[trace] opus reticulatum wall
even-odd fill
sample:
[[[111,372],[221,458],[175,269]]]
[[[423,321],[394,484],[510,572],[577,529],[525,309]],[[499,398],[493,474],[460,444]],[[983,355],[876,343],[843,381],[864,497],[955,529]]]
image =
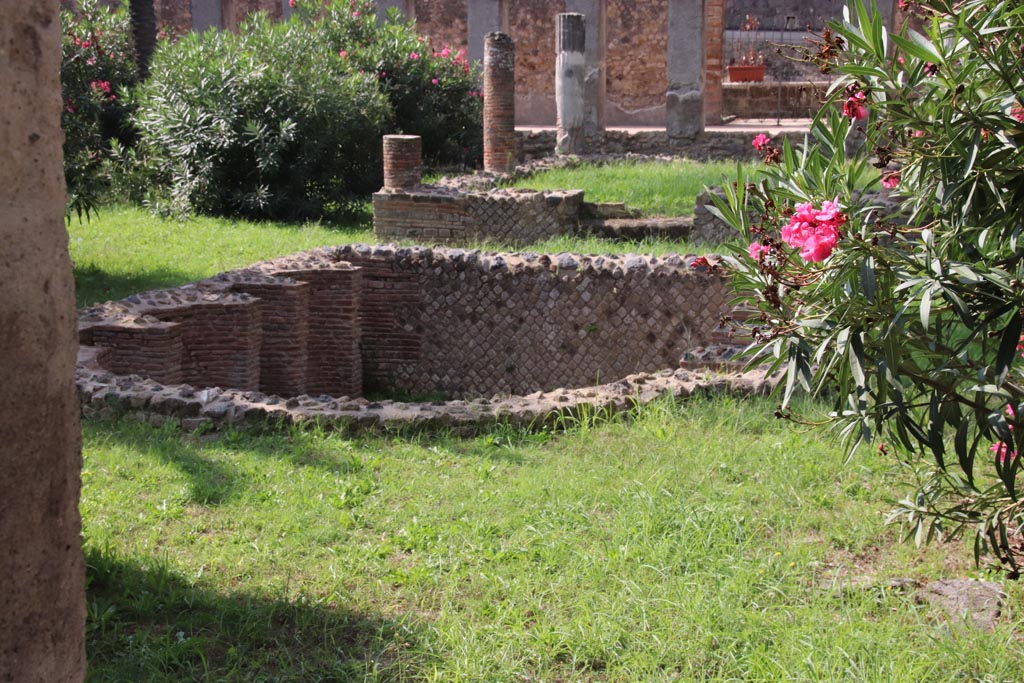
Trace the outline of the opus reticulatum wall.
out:
[[[374,405],[357,399],[366,387],[462,398],[532,394],[535,403],[541,392],[591,391],[602,383],[616,383],[638,373],[667,372],[666,381],[693,382],[675,375],[682,359],[697,348],[730,343],[720,319],[730,313],[727,281],[714,269],[692,267],[693,257],[551,255],[357,245],[317,250],[267,262],[174,289],[146,293],[84,309],[80,314],[79,390],[86,406],[182,410],[192,418],[225,418],[236,413],[212,396],[247,396],[249,403],[295,408],[312,405],[361,414]]]

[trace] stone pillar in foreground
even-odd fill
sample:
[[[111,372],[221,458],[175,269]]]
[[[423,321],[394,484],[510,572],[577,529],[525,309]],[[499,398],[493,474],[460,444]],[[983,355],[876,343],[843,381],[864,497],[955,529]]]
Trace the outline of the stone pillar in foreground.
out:
[[[586,25],[584,14],[564,13],[556,16],[556,60],[555,91],[557,118],[557,130],[556,155],[581,154],[584,150],[585,138],[584,134],[585,106],[584,85],[586,65],[585,48]]]
[[[584,132],[587,140],[600,136],[604,130],[604,108],[606,100],[606,44],[607,40],[606,19],[606,0],[566,0],[566,11],[585,15],[585,36],[584,115]]]
[[[79,504],[81,461],[79,409],[74,380],[77,344],[74,286],[63,213],[65,197],[62,163],[61,90],[59,81],[61,28],[58,0],[0,0],[0,80],[6,91],[0,101],[0,144],[5,160],[0,166],[0,281],[4,286],[0,304],[0,509],[0,680],[21,683],[81,683],[85,674],[85,592]]]
[[[704,74],[704,0],[668,0],[668,46],[667,65],[668,89],[666,96],[666,127],[669,138],[680,137],[692,138],[702,132],[704,127],[703,98]]]
[[[505,9],[503,0],[468,0],[467,7],[467,56],[470,61],[482,61],[484,57],[484,48],[485,38],[489,33],[502,31],[506,28],[504,15]]]
[[[384,190],[414,190],[420,186],[422,177],[422,144],[420,136],[410,135],[384,135],[383,140],[383,156]]]
[[[485,37],[484,60],[484,99],[483,114],[484,170],[493,173],[508,173],[514,169],[517,155],[517,142],[515,132],[515,48],[511,37],[502,32],[492,32]]]

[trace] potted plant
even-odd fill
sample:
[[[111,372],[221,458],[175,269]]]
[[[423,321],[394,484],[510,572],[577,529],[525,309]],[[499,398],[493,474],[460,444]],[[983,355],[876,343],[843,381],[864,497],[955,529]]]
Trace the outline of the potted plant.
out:
[[[754,16],[747,14],[741,27],[742,37],[727,68],[730,82],[763,82],[765,71],[765,62],[763,53],[757,49],[759,45],[759,20]]]

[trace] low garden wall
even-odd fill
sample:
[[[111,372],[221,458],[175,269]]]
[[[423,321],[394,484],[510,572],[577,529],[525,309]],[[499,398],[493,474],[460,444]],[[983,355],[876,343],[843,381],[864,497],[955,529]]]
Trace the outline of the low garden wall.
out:
[[[694,378],[675,375],[682,359],[697,350],[731,342],[720,318],[730,312],[727,282],[717,271],[692,267],[692,257],[547,255],[361,245],[318,250],[267,262],[174,289],[146,293],[84,309],[80,315],[79,387],[84,404],[95,409],[171,412],[195,420],[229,420],[244,415],[216,397],[290,410],[306,408],[364,415],[381,407],[357,398],[366,387],[460,398],[519,395],[535,410],[543,392],[578,391],[580,401],[596,396],[587,392],[640,374],[692,385]],[[607,391],[621,404],[624,385]]]
[[[374,229],[376,237],[383,241],[416,240],[434,242],[468,243],[485,240],[501,242],[507,244],[529,244],[554,236],[573,232],[578,227],[583,200],[583,190],[541,192],[507,189],[484,192],[463,192],[431,186],[422,186],[415,189],[384,189],[373,195]]]

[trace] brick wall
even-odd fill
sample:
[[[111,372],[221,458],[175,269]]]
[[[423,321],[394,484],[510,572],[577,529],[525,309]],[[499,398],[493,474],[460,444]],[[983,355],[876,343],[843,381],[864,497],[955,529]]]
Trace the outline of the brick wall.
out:
[[[656,0],[640,3],[629,0],[607,0],[607,94],[609,103],[616,109],[627,112],[663,106],[668,85],[667,75],[668,7],[667,0]],[[610,120],[615,121],[615,113],[609,113]]]
[[[79,323],[80,343],[95,350],[87,356],[117,375],[139,374],[169,384],[183,382],[196,386],[357,396],[365,386],[462,396],[520,393],[614,381],[632,373],[675,368],[686,350],[727,339],[718,327],[720,316],[728,311],[728,286],[721,276],[695,271],[680,257],[548,255],[480,252],[467,250],[355,246],[317,250],[269,261],[180,288],[147,293],[82,310]]]
[[[375,236],[381,241],[419,240],[434,243],[468,243],[480,241],[494,241],[506,244],[525,245],[557,235],[570,233],[578,226],[580,209],[583,201],[583,191],[562,191],[496,190],[489,192],[457,192],[428,187],[418,191],[401,192],[383,191],[373,195],[374,223]]]
[[[439,51],[445,44],[454,49],[467,49],[467,0],[415,0],[410,3],[413,8],[419,33],[428,37],[433,48]]]

